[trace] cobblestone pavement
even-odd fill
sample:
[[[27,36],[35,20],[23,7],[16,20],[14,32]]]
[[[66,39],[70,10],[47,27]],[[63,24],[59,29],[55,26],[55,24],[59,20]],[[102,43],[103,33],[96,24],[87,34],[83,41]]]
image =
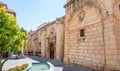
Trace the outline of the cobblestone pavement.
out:
[[[51,62],[55,67],[55,71],[92,71],[92,70],[82,67],[80,67],[72,65],[67,65],[62,62],[51,59],[41,58],[43,57],[32,56],[28,56],[28,57],[38,61],[47,62]]]

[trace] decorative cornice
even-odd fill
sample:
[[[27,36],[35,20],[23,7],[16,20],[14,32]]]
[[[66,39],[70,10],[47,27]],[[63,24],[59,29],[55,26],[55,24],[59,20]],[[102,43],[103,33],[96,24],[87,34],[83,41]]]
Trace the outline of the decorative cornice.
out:
[[[41,30],[43,28],[51,25],[56,23],[56,21],[60,20],[64,20],[65,18],[65,16],[64,16],[60,18],[58,18],[55,20],[51,22],[43,23],[43,24],[39,26],[37,30]],[[62,23],[64,24],[63,21]]]
[[[100,13],[102,17],[107,16],[105,14],[106,10],[103,4],[95,0],[72,0],[66,4],[65,7],[65,9],[68,5],[69,8],[66,10],[70,12],[68,13],[70,14],[66,14],[69,16],[67,16],[68,18],[68,23],[70,21],[75,12],[80,11],[78,10],[83,10],[85,6],[89,7],[94,8]],[[81,20],[84,19],[84,15],[85,15],[83,11],[81,15],[80,13],[80,18]],[[75,5],[75,6],[72,5],[76,4]],[[71,9],[71,8],[72,8],[73,9]],[[69,10],[69,9],[70,9],[70,10]]]
[[[64,8],[66,8],[67,6],[75,2],[76,0],[71,0],[66,5],[64,5]],[[78,0],[77,0],[78,1]]]

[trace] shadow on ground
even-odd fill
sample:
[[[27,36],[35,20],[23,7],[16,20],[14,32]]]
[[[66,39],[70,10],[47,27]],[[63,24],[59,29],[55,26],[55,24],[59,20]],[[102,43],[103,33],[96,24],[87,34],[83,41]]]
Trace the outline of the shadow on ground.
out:
[[[56,67],[63,67],[63,71],[92,71],[92,70],[82,67],[70,65],[67,65],[60,61],[55,60],[51,59],[48,59],[36,56],[27,56],[30,58],[38,61],[45,62],[50,62]]]

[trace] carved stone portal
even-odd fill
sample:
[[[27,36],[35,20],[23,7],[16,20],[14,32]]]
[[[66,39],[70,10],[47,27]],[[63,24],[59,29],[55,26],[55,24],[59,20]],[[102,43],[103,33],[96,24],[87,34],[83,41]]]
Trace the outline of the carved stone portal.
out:
[[[50,50],[50,55],[49,53],[50,57],[50,58],[54,59],[54,52],[55,54],[54,44],[52,42],[49,46]]]
[[[49,35],[47,39],[48,39],[48,49],[49,55],[48,53],[49,57],[50,58],[54,59],[55,57],[56,45],[56,36],[55,29],[53,28],[51,28]]]

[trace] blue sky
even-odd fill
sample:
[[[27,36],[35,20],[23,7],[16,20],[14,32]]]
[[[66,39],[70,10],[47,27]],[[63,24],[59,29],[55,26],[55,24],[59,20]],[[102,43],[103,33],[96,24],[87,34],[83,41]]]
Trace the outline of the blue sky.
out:
[[[61,17],[65,15],[65,9],[63,8],[64,4],[65,6],[66,0],[0,0],[0,2],[3,2],[7,4],[9,8],[10,9],[14,10],[16,12],[17,16],[17,20],[18,24],[26,30],[29,31],[32,29],[35,30],[39,25],[45,23],[43,22],[53,21],[57,18]]]

